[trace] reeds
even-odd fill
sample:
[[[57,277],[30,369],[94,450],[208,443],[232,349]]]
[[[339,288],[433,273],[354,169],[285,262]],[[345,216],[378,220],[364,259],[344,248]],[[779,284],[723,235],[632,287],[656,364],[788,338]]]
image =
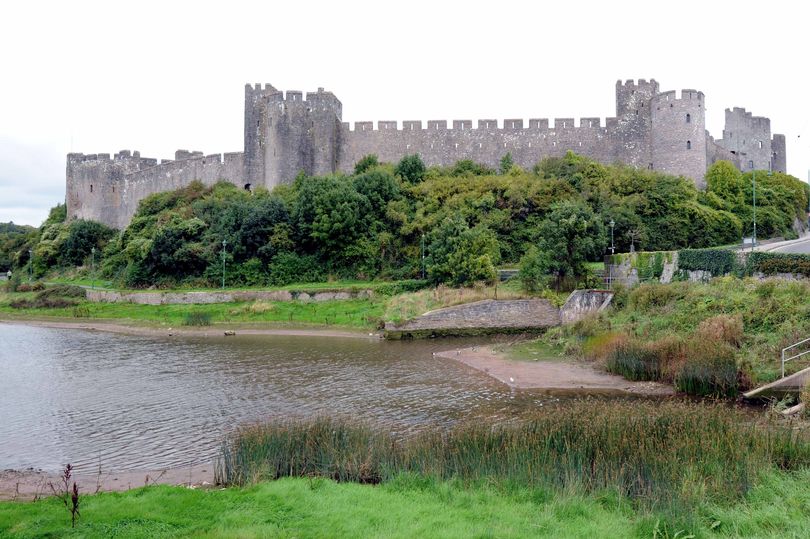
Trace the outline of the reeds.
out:
[[[185,314],[183,319],[182,324],[186,326],[210,326],[212,317],[211,313],[204,311],[192,311]]]
[[[243,484],[286,476],[320,476],[342,481],[377,483],[407,473],[442,480],[579,490],[585,492],[615,490],[649,508],[680,507],[707,493],[716,498],[735,497],[746,492],[760,469],[775,466],[791,468],[810,464],[810,445],[788,429],[767,429],[750,424],[741,414],[720,406],[681,403],[617,402],[591,400],[574,402],[564,407],[539,413],[527,420],[512,423],[480,422],[458,426],[449,430],[430,429],[408,438],[400,438],[358,422],[326,419],[274,422],[240,429],[224,443],[216,472],[217,481],[224,484]]]

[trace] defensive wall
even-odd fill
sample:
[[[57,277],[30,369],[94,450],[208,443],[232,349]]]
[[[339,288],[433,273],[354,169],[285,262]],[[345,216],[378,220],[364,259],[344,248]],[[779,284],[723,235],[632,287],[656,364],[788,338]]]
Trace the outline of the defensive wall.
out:
[[[785,137],[771,134],[770,121],[738,107],[727,109],[722,139],[714,139],[705,129],[705,95],[694,89],[661,92],[657,81],[641,79],[616,82],[616,115],[612,117],[555,118],[456,120],[354,122],[353,126],[342,121],[342,105],[335,95],[320,87],[316,92],[280,91],[269,84],[245,85],[244,152],[208,155],[178,149],[173,160],[142,158],[138,152],[121,151],[111,158],[108,154],[69,154],[67,160],[66,199],[69,218],[94,219],[118,228],[128,225],[139,201],[150,194],[181,187],[196,179],[208,185],[225,180],[247,189],[263,185],[269,189],[293,181],[298,174],[321,175],[352,171],[356,162],[366,155],[376,154],[381,161],[394,162],[409,154],[418,154],[427,165],[449,166],[464,158],[496,168],[504,155],[510,153],[514,163],[529,169],[543,158],[563,155],[570,150],[607,164],[621,162],[633,167],[652,169],[693,179],[702,188],[707,167],[722,158],[741,168],[785,170]]]

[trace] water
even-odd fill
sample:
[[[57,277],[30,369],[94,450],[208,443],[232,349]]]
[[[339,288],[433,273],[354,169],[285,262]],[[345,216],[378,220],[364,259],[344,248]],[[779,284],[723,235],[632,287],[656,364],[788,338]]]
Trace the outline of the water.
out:
[[[107,470],[151,470],[209,462],[216,456],[223,437],[238,425],[279,417],[327,414],[370,420],[404,433],[429,425],[446,425],[482,417],[508,420],[555,399],[531,392],[516,392],[480,373],[453,361],[434,359],[431,352],[469,345],[469,340],[388,342],[375,339],[267,336],[207,337],[138,337],[87,331],[0,324],[0,469],[33,467],[55,472],[68,461],[88,472],[100,464]]]

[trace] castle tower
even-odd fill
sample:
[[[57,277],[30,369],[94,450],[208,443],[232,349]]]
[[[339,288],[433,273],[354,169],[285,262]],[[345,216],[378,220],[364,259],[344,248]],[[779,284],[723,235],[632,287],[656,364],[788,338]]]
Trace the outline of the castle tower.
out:
[[[280,92],[271,85],[266,83],[263,89],[258,83],[253,86],[246,84],[245,89],[244,136],[244,182],[256,186],[264,184],[265,167],[264,156],[266,125],[267,118],[266,113],[266,103],[270,96]]]
[[[272,188],[283,183],[289,183],[302,171],[309,175],[322,175],[336,172],[337,164],[342,108],[340,101],[331,93],[319,88],[317,93],[308,93],[305,100],[301,91],[287,91],[286,95],[269,85],[262,89],[257,85],[252,88],[247,85],[245,100],[245,177],[247,182]]]
[[[632,166],[648,168],[651,161],[650,146],[650,126],[651,122],[650,101],[659,91],[659,84],[653,78],[649,82],[643,79],[637,81],[629,80],[623,83],[620,79],[616,83],[616,109],[617,125],[615,133],[614,159]]]
[[[741,170],[769,170],[779,168],[774,166],[774,157],[780,158],[780,166],[785,155],[784,146],[784,137],[782,137],[782,146],[778,155],[774,156],[772,147],[770,121],[768,118],[754,116],[743,108],[736,107],[725,110],[725,126],[722,140],[717,142],[738,156]],[[780,170],[785,170],[783,165]]]
[[[705,125],[705,101],[703,93],[695,90],[687,89],[681,91],[681,97],[677,96],[675,90],[658,94],[651,100],[651,168],[673,175],[682,175],[693,179],[698,187],[705,187],[704,177],[707,167],[707,139]]]

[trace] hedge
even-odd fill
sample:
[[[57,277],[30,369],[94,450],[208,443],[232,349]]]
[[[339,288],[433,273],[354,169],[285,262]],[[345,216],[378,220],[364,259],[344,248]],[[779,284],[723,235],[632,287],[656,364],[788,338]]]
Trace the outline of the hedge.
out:
[[[679,251],[678,259],[678,266],[679,270],[690,271],[707,271],[713,276],[719,276],[734,272],[738,267],[735,251],[722,249],[687,249]]]
[[[803,275],[810,278],[810,255],[786,253],[754,252],[748,255],[746,267],[746,274],[752,274],[756,272],[760,272],[766,275],[771,275],[779,273],[787,273]]]

